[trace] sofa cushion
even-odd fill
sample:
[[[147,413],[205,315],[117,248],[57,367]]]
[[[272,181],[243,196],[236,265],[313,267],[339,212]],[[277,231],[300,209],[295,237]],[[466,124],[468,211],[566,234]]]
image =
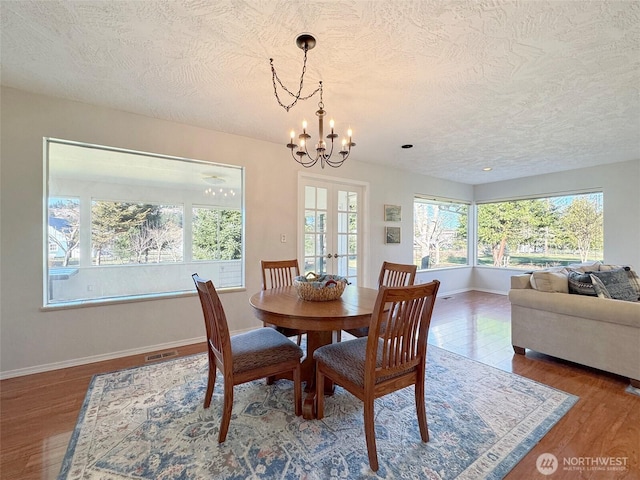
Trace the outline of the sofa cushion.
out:
[[[611,299],[605,299],[594,296],[551,294],[531,289],[513,289],[509,291],[508,297],[512,305],[512,315],[515,307],[538,311],[535,315],[542,315],[552,319],[556,315],[590,319],[596,321],[629,326],[634,328],[633,334],[636,345],[640,343],[640,302],[627,302]],[[586,337],[579,341],[586,347],[595,340],[591,337]],[[545,335],[552,335],[552,331]],[[596,348],[592,346],[588,348]]]
[[[591,296],[598,296],[593,286],[590,275],[589,273],[579,272],[580,271],[569,270],[568,277],[568,288],[570,294],[575,294]]]
[[[638,301],[638,296],[631,284],[627,272],[624,268],[616,269],[618,270],[590,272],[590,278],[598,278],[604,286],[606,291],[612,299],[631,301]],[[600,284],[597,289],[601,289]],[[594,291],[598,292],[594,287]],[[606,295],[604,291],[602,295]]]
[[[533,289],[530,280],[530,274],[521,274],[517,275],[513,275],[510,279],[510,283],[511,289]]]
[[[531,275],[530,281],[532,288],[543,292],[556,293],[569,293],[569,289],[567,276],[568,272],[564,267],[560,269],[538,271],[534,271]]]

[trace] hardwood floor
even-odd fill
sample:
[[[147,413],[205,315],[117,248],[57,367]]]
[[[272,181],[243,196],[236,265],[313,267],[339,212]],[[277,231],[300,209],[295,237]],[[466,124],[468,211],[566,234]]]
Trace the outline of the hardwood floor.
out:
[[[640,479],[640,397],[625,393],[627,379],[560,360],[530,351],[524,356],[514,354],[510,342],[510,306],[506,296],[477,292],[467,292],[437,299],[428,343],[579,396],[580,400],[524,458],[507,476],[507,480],[542,479],[561,480]],[[0,479],[7,480],[56,479],[92,375],[143,364],[144,354],[119,359],[0,381]],[[560,466],[554,474],[546,476],[537,471],[536,460],[543,452],[557,456]],[[625,471],[604,471],[585,464],[609,459],[626,463]],[[205,343],[177,348],[179,356],[205,351]],[[564,470],[563,462],[569,462],[574,470]],[[576,470],[581,462],[583,470]]]

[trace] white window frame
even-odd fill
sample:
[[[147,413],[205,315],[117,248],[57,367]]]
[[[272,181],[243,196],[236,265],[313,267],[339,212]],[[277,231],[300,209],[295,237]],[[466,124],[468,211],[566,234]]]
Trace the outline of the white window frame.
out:
[[[44,137],[44,148],[43,259],[43,308],[65,308],[106,303],[137,301],[193,294],[192,272],[211,278],[219,291],[245,289],[245,228],[244,171],[243,167],[83,143]],[[182,261],[169,262],[104,266],[98,275],[96,265],[92,265],[91,216],[91,200],[103,200],[117,202],[174,205],[183,208],[182,229]],[[192,260],[192,228],[191,217],[193,207],[219,208],[239,211],[241,215],[240,258],[226,261]],[[49,265],[48,202],[50,197],[76,197],[80,199],[80,265],[66,271],[59,266]],[[229,185],[216,185],[216,191],[234,192],[224,199],[222,194],[216,199],[211,187],[205,180],[225,176],[229,181]],[[110,156],[116,162],[127,161],[116,171],[104,162],[105,170],[101,173],[99,164]],[[63,157],[68,153],[69,159],[54,160],[55,156]],[[94,153],[96,159],[87,160]],[[86,153],[84,157],[74,152]]]

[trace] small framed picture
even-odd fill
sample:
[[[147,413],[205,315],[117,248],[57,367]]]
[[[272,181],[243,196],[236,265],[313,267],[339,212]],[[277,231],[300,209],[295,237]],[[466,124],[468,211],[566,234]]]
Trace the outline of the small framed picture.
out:
[[[401,206],[395,205],[384,205],[384,221],[401,222]]]
[[[401,244],[401,227],[385,227],[385,244]]]

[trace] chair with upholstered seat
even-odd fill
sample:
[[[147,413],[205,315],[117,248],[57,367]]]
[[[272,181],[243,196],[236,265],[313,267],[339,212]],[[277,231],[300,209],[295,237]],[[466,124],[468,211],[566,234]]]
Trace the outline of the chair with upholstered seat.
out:
[[[291,260],[261,261],[262,277],[262,290],[293,285],[293,281],[295,277],[300,275],[299,265],[297,259]],[[307,332],[301,330],[276,326],[275,329],[287,337],[292,337],[297,336],[297,344],[301,345],[301,335]]]
[[[417,265],[405,264],[401,264],[384,261],[379,274],[378,283],[378,287],[383,286],[408,286],[414,284],[417,269]],[[360,328],[345,330],[352,335],[359,338],[367,336],[369,332],[369,327],[363,327]]]
[[[203,407],[208,408],[211,402],[216,379],[216,368],[221,371],[224,382],[224,391],[223,412],[218,439],[220,443],[225,441],[231,417],[234,386],[254,380],[280,374],[292,375],[294,383],[294,410],[296,415],[301,415],[301,371],[300,360],[303,355],[302,349],[276,330],[268,328],[261,328],[230,337],[225,313],[221,302],[212,282],[201,278],[196,274],[192,275],[198,293],[204,316],[207,338],[209,367],[207,388]]]
[[[440,282],[436,280],[430,283],[401,287],[380,287],[371,320],[369,336],[323,346],[314,352],[316,367],[317,419],[324,417],[324,383],[326,376],[364,402],[364,426],[369,462],[372,470],[377,471],[378,467],[374,420],[374,399],[414,384],[416,409],[421,438],[424,443],[429,440],[425,403],[425,376],[428,332],[435,301]]]

